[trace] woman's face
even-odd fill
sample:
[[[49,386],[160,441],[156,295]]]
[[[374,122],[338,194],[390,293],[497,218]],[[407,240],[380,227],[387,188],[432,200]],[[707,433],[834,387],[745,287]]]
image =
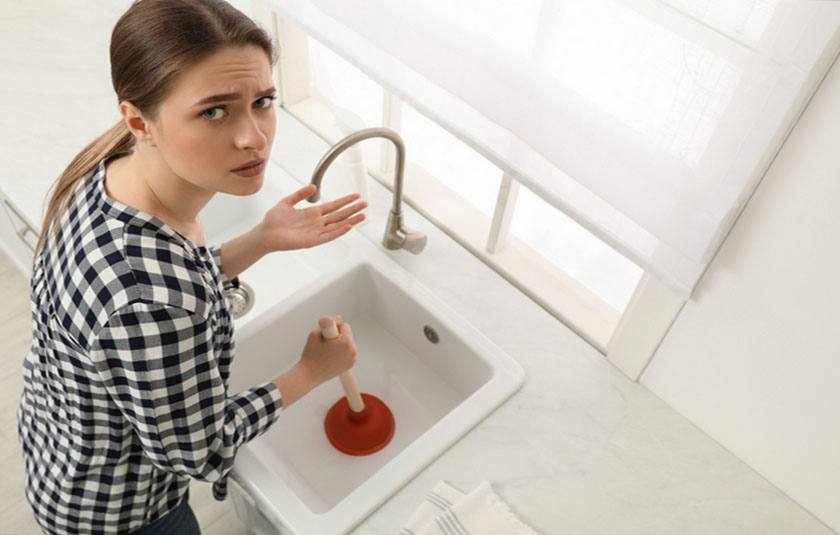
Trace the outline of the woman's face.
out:
[[[255,159],[268,160],[274,137],[276,124],[274,101],[276,90],[273,84],[271,66],[266,53],[256,46],[224,48],[178,75],[171,93],[162,102],[157,120],[151,127],[157,149],[173,172],[185,180],[203,189],[237,195],[250,195],[262,187],[264,171],[252,177],[241,176],[231,171]]]

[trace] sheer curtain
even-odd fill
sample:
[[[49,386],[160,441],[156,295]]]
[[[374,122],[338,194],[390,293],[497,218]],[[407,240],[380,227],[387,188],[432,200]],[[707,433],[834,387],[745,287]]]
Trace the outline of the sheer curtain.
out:
[[[433,2],[414,0],[265,0],[273,9],[455,135],[676,291],[688,296],[795,119],[840,50],[840,1],[724,0],[456,0]]]

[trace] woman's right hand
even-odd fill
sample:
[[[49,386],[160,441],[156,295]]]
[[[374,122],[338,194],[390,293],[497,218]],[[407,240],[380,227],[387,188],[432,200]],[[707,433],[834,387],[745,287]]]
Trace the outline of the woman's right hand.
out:
[[[357,358],[357,350],[350,324],[343,322],[338,314],[335,319],[339,333],[338,337],[329,340],[324,338],[317,327],[310,332],[298,365],[306,370],[306,374],[312,382],[311,387],[313,388],[337,376],[341,373],[351,369],[355,365]]]

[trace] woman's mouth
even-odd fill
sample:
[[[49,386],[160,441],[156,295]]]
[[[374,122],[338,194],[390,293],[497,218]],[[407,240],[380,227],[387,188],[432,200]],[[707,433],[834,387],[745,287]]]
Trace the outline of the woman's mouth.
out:
[[[232,172],[245,177],[250,177],[258,175],[262,173],[265,167],[265,159],[257,159],[259,160],[254,160],[244,165],[232,170]]]

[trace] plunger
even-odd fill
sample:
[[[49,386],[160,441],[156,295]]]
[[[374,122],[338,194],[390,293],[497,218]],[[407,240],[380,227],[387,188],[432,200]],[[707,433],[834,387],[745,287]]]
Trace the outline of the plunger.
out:
[[[329,410],[325,416],[324,427],[328,439],[335,448],[346,454],[360,456],[372,454],[384,448],[392,439],[395,429],[395,422],[393,414],[384,402],[375,396],[360,392],[354,374],[349,370],[338,375],[346,395],[337,401]],[[334,320],[330,317],[323,317],[318,321],[322,336],[327,340],[340,336]]]

